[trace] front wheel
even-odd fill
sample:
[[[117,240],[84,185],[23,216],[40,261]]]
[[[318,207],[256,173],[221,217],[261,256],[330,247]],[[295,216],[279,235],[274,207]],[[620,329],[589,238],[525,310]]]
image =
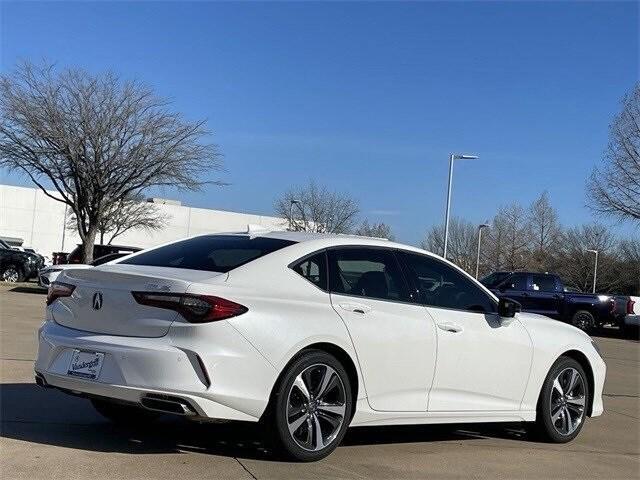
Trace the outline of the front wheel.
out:
[[[16,283],[21,282],[25,280],[24,274],[23,274],[21,269],[15,265],[11,264],[4,267],[0,273],[0,277],[3,281]]]
[[[581,365],[574,359],[567,357],[561,357],[550,369],[543,385],[537,407],[536,428],[539,437],[544,441],[555,443],[567,443],[576,437],[583,427],[590,399],[588,379]]]
[[[273,435],[277,449],[288,458],[300,461],[316,461],[329,455],[339,444],[343,438],[350,422],[353,403],[350,381],[344,368],[336,358],[325,352],[314,349],[304,353],[288,367],[274,394],[273,408],[269,419],[273,427]]]

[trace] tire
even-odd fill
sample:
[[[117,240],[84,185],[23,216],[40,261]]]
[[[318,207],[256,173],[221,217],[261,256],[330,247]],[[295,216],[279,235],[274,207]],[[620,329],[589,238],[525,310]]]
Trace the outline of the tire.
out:
[[[275,389],[266,421],[271,440],[276,452],[290,460],[306,462],[319,460],[329,455],[342,441],[351,420],[353,409],[353,399],[349,378],[342,364],[332,355],[320,350],[310,350],[303,353],[288,366]]]
[[[594,329],[595,325],[595,320],[593,315],[589,311],[583,310],[578,310],[573,316],[571,322],[574,326],[588,333]]]
[[[91,403],[98,413],[113,423],[120,425],[138,425],[151,422],[157,418],[160,414],[132,404],[117,403],[112,401],[100,399],[92,398]]]
[[[574,439],[580,432],[584,424],[591,399],[588,378],[580,364],[574,359],[567,357],[560,357],[551,368],[542,387],[537,407],[537,412],[534,432],[539,440],[554,443],[566,443]]]
[[[3,267],[0,273],[0,279],[5,282],[12,282],[16,283],[23,282],[25,278],[21,268],[14,264],[10,264]]]

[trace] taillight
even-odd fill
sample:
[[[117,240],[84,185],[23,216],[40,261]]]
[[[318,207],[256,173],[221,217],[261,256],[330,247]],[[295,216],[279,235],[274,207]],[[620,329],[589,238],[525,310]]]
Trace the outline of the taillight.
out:
[[[59,282],[54,282],[49,285],[46,304],[49,305],[59,298],[63,297],[67,297],[71,296],[76,286],[68,284]]]
[[[629,300],[627,303],[627,311],[626,313],[630,315],[634,314],[634,307],[635,301],[631,299],[629,299]]]
[[[134,291],[132,294],[137,303],[144,305],[173,310],[181,314],[185,319],[191,323],[203,323],[221,320],[237,316],[244,313],[249,310],[244,306],[228,300],[219,297],[203,295],[145,292]]]

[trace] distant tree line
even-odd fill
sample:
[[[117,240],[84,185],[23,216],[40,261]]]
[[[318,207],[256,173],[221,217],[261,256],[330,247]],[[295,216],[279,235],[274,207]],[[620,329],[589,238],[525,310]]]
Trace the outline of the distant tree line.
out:
[[[529,270],[543,272],[553,272],[560,275],[568,285],[583,291],[590,291],[593,285],[594,254],[586,250],[595,250],[599,251],[597,286],[598,291],[631,294],[640,292],[640,238],[619,239],[604,224],[590,223],[572,227],[564,227],[559,223],[557,212],[551,203],[547,192],[543,192],[533,203],[526,208],[516,203],[501,207],[489,223],[489,227],[483,231],[479,269],[480,277],[494,271]],[[475,274],[479,225],[463,218],[454,217],[450,224],[448,251],[448,259],[452,261],[471,274]],[[441,255],[443,250],[443,225],[437,225],[429,229],[421,245],[425,249]]]

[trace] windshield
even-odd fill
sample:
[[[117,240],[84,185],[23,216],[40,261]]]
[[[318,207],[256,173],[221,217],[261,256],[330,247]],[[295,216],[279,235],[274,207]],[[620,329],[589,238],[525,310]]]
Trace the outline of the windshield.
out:
[[[211,271],[225,273],[258,258],[295,243],[294,241],[262,237],[252,237],[241,235],[207,235],[183,240],[139,254],[131,258],[123,260],[120,264],[155,266]]]

